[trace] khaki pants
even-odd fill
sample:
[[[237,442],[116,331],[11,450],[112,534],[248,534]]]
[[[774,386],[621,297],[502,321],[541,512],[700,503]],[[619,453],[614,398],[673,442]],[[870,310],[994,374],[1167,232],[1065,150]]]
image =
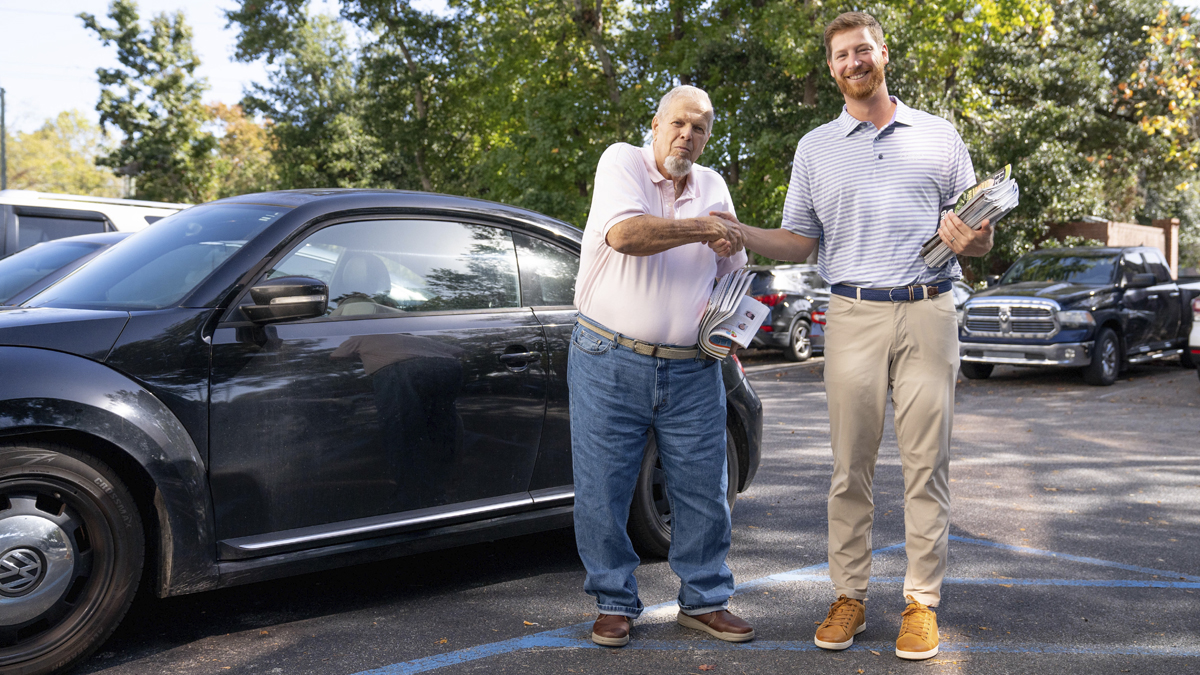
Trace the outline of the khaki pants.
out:
[[[837,594],[865,600],[871,569],[873,506],[872,480],[884,426],[886,399],[890,386],[903,471],[907,565],[904,592],[923,604],[937,607],[946,567],[949,520],[948,466],[956,379],[959,362],[956,313],[950,293],[931,299],[909,302],[879,302],[832,296],[827,316],[824,381],[827,391],[834,465],[828,504],[830,574]]]

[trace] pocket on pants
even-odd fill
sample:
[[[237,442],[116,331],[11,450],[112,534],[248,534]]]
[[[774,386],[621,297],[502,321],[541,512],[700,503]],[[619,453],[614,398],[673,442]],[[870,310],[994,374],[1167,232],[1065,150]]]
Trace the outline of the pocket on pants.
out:
[[[581,326],[576,325],[572,337],[572,346],[588,354],[595,355],[600,355],[609,351],[612,347],[613,341],[605,338]]]

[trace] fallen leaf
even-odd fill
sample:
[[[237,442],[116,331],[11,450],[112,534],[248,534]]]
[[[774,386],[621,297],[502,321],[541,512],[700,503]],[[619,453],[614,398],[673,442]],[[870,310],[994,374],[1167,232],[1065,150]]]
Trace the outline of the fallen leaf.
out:
[[[1014,585],[1012,584],[998,584],[1003,587],[1010,588]]]
[[[879,656],[882,654],[878,651],[874,650],[870,650],[871,653],[877,656]]]
[[[864,670],[860,668],[857,672],[860,674],[864,673]]]
[[[713,670],[717,667],[713,665],[704,664],[699,666],[699,670],[704,671],[709,671]]]
[[[445,644],[449,643],[447,638],[443,638],[435,642],[435,644]]]
[[[540,624],[535,622],[523,621],[524,625],[527,626],[539,626]]]
[[[984,626],[980,626],[979,629],[982,630],[992,630],[989,628]]]

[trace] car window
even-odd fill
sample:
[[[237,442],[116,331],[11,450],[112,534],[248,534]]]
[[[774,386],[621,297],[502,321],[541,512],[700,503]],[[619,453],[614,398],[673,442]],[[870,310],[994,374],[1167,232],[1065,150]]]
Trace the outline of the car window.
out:
[[[1143,251],[1143,255],[1149,272],[1154,273],[1157,283],[1169,283],[1173,278],[1162,254],[1157,251]]]
[[[1113,274],[1118,260],[1116,256],[1096,257],[1059,253],[1031,254],[1022,257],[1005,273],[1000,283],[1004,285],[1025,282],[1064,282],[1080,284],[1102,284],[1113,283]]]
[[[247,204],[217,203],[189,208],[167,217],[130,237],[29,301],[25,305],[130,310],[155,309],[173,306],[180,302],[242,246],[289,209]]]
[[[1139,274],[1148,273],[1142,254],[1136,251],[1132,251],[1125,254],[1123,258],[1122,265],[1124,275],[1127,282],[1131,280],[1135,274]]]
[[[515,232],[513,236],[517,249],[523,305],[532,307],[545,306],[569,306],[574,304],[575,286],[579,263],[579,256],[554,244]]]
[[[0,303],[4,302],[26,288],[72,262],[93,252],[103,245],[96,243],[72,242],[55,242],[42,243],[0,260]]]
[[[18,219],[18,241],[20,250],[28,249],[36,244],[72,236],[104,232],[106,227],[103,221],[82,219],[32,216],[20,215]]]
[[[516,253],[512,237],[507,230],[487,226],[428,220],[375,220],[343,223],[327,227],[311,235],[269,271],[267,278],[297,275],[315,277],[329,285],[328,316],[386,315],[407,312],[508,308],[520,306]]]

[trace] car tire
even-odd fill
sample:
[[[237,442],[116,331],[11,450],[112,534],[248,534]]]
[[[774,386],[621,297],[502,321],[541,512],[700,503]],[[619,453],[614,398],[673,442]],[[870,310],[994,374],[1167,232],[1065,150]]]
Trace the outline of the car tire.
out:
[[[1088,384],[1096,386],[1111,386],[1116,380],[1121,368],[1120,343],[1115,332],[1111,328],[1105,327],[1099,330],[1095,340],[1091,363],[1083,368],[1083,377]]]
[[[1189,345],[1184,345],[1182,353],[1180,355],[1180,366],[1186,369],[1193,369],[1197,368],[1197,363],[1195,357],[1191,354],[1191,349]]]
[[[89,655],[107,639],[127,612],[141,579],[145,547],[141,518],[130,492],[111,468],[87,454],[59,444],[9,443],[0,446],[0,576],[0,629],[0,670],[9,675],[38,675],[67,670]]]
[[[793,325],[789,332],[788,344],[783,354],[788,361],[802,362],[811,358],[813,351],[810,335],[811,329],[809,322],[799,318]]]
[[[969,379],[978,380],[987,379],[992,373],[994,368],[994,364],[971,362],[960,362],[960,368],[964,376]]]
[[[667,496],[666,477],[662,467],[653,433],[651,433],[644,454],[631,505],[627,531],[636,550],[642,558],[666,558],[669,554],[672,529],[671,506]],[[739,474],[738,454],[732,430],[726,427],[726,448],[728,487],[726,497],[731,510],[736,500]]]

